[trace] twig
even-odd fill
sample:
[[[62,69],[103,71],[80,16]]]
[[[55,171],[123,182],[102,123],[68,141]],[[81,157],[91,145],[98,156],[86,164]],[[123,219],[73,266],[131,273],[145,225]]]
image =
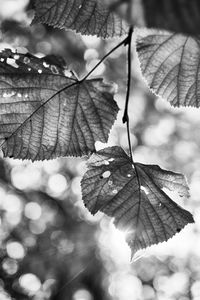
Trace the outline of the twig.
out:
[[[127,40],[128,48],[128,67],[127,84],[127,88],[125,105],[124,114],[122,120],[124,124],[125,122],[127,126],[127,130],[129,149],[131,161],[133,163],[132,149],[131,145],[130,132],[129,118],[128,111],[129,100],[130,96],[131,78],[132,60],[131,54],[132,38],[133,31],[133,27],[131,25],[129,32]]]
[[[129,119],[128,108],[130,95],[131,79],[132,62],[131,51],[132,41],[133,27],[130,27],[127,43],[128,43],[128,69],[127,82],[127,86],[126,99],[124,112],[123,119],[123,123],[126,123],[127,131],[128,143],[130,155],[131,162],[134,167],[136,178],[137,178],[138,186],[139,201],[137,219],[136,224],[136,228],[137,230],[139,219],[139,215],[141,203],[141,186],[140,177],[138,171],[137,166],[133,158],[132,151],[131,141],[130,134],[130,128]]]
[[[80,80],[78,81],[81,82],[82,82],[88,78],[101,63],[109,56],[119,48],[123,45],[125,45],[126,47],[129,37],[130,36],[128,36],[117,45],[113,48],[106,54],[105,55],[85,76]]]

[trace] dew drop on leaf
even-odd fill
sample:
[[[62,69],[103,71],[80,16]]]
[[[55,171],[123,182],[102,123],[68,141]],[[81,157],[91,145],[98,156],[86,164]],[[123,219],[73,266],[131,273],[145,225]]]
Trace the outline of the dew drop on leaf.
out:
[[[108,178],[110,176],[111,172],[110,171],[106,171],[102,174],[103,178]]]
[[[59,73],[56,67],[56,66],[53,65],[49,68],[51,68],[52,73],[57,74]]]
[[[43,65],[46,69],[47,68],[50,66],[48,63],[44,62],[43,61]]]
[[[24,60],[23,60],[25,64],[29,64],[30,63],[30,59],[28,57],[24,57]]]
[[[108,162],[113,162],[114,160],[114,158],[110,158],[109,160],[108,158]]]

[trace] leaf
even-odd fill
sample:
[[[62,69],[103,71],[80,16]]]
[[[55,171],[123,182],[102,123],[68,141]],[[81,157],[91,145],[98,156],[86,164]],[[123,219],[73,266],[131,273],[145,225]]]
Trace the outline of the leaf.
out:
[[[99,37],[107,38],[109,37],[120,36],[126,33],[127,27],[122,19],[109,10],[109,9],[106,5],[104,0],[67,0],[69,1],[61,0],[36,0],[35,6],[36,8],[36,14],[33,23],[44,23],[55,27],[75,30],[75,31],[85,35],[96,35]]]
[[[7,49],[0,54],[0,145],[5,156],[24,159],[39,160],[49,159],[61,156],[77,156],[86,155],[95,151],[95,141],[107,142],[109,133],[116,117],[118,110],[116,103],[113,99],[112,90],[113,86],[103,83],[102,79],[85,80],[84,82],[80,82],[73,77],[68,77],[63,74],[70,73],[61,66],[62,60],[49,57],[40,59],[29,54],[16,54]],[[49,64],[50,60],[54,65]]]
[[[200,39],[178,34],[174,34],[167,32],[159,32],[155,30],[137,30],[137,51],[139,58],[143,75],[151,89],[158,95],[169,101],[174,106],[191,106],[200,107],[200,88],[199,84],[200,78]]]
[[[139,249],[168,240],[188,224],[194,222],[191,214],[187,211],[183,209],[172,200],[162,188],[175,192],[185,199],[189,196],[187,184],[183,175],[164,170],[156,165],[146,165],[139,163],[135,163],[135,168],[126,153],[119,147],[110,147],[102,150],[92,155],[88,163],[88,170],[85,174],[81,182],[83,199],[85,205],[92,214],[102,211],[109,216],[114,217],[114,222],[117,227],[127,231],[127,241],[134,255]]]
[[[200,4],[199,0],[133,0],[108,0],[111,8],[116,10],[120,16],[128,22],[135,26],[145,28],[143,27],[172,31],[178,33],[191,34],[195,35],[200,33]]]
[[[146,26],[152,28],[165,29],[171,31],[183,33],[194,34],[200,34],[200,4],[199,0],[142,0],[143,8],[143,12],[146,24]]]

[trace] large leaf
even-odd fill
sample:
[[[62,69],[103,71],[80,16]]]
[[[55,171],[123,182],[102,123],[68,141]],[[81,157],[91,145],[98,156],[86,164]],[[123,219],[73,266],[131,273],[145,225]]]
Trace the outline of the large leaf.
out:
[[[200,32],[200,4],[199,0],[130,0],[47,0],[36,0],[36,14],[34,22],[39,23],[45,23],[59,28],[72,29],[83,34],[96,35],[103,37],[121,36],[126,30],[126,26],[122,19],[125,19],[127,22],[137,26],[162,29],[180,33],[199,34]],[[118,14],[114,14],[115,10]]]
[[[74,77],[68,77],[64,75],[65,70],[56,59],[48,58],[40,59],[29,54],[19,54],[13,53],[9,50],[5,50],[0,55],[0,144],[5,156],[17,158],[36,160],[48,159],[60,156],[79,156],[88,154],[94,151],[96,141],[107,142],[110,129],[113,124],[117,114],[118,108],[111,92],[112,86],[103,83],[102,79],[88,80],[79,83]],[[53,61],[54,65],[49,64]]]
[[[188,198],[188,187],[183,175],[164,170],[156,165],[147,165],[136,163],[134,167],[126,153],[119,147],[110,147],[102,150],[92,155],[88,163],[88,170],[85,174],[82,180],[82,192],[84,204],[93,215],[100,210],[109,216],[114,217],[114,222],[117,227],[127,231],[127,241],[131,248],[133,254],[138,250],[157,243],[165,241],[181,230],[186,225],[193,222],[193,217],[189,212],[183,209],[171,199],[163,188],[178,193],[180,197]]]
[[[118,16],[109,10],[105,3],[105,0],[41,0],[36,0],[35,6],[36,8],[36,15],[33,23],[45,23],[55,27],[67,29],[71,29],[81,33],[85,35],[96,35],[100,37],[106,38],[116,36],[120,36],[126,33],[127,27],[122,19]]]
[[[151,89],[158,95],[169,101],[174,106],[191,106],[200,107],[200,102],[200,39],[178,34],[174,34],[167,32],[159,32],[155,30],[137,30],[137,50],[141,66],[141,70]]]

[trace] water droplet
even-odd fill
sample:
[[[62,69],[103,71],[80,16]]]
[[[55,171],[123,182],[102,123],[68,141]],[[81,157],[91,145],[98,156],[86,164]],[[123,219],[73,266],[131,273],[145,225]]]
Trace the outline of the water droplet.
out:
[[[59,73],[57,67],[54,65],[53,64],[50,68],[52,72],[52,73],[57,74]]]
[[[108,183],[108,185],[112,185],[113,183],[113,181],[109,180]]]
[[[141,189],[147,196],[149,193],[149,191],[146,187],[142,186],[141,185]]]
[[[131,177],[131,174],[127,174],[127,177]]]
[[[50,66],[48,63],[44,62],[43,61],[43,65],[45,68],[49,68]]]
[[[31,68],[28,68],[28,71],[31,71]]]
[[[114,160],[114,158],[112,158],[108,159],[109,162],[113,162]]]
[[[23,61],[24,61],[25,64],[29,64],[30,63],[30,59],[28,57],[24,57]]]
[[[117,194],[118,191],[116,189],[112,191],[114,193],[112,194]]]
[[[14,96],[15,94],[15,92],[11,91],[13,92],[4,92],[3,96],[4,98],[8,98]]]
[[[104,161],[105,166],[106,165],[109,165],[109,161]]]
[[[103,178],[108,178],[110,176],[111,172],[110,171],[106,171],[102,174]]]
[[[68,77],[71,77],[72,75],[70,71],[66,69],[64,71],[64,75]]]
[[[19,68],[19,67],[16,63],[15,59],[11,58],[7,58],[7,64],[8,64],[15,68]]]
[[[40,70],[39,68],[38,73],[41,74],[42,72],[41,68]]]

